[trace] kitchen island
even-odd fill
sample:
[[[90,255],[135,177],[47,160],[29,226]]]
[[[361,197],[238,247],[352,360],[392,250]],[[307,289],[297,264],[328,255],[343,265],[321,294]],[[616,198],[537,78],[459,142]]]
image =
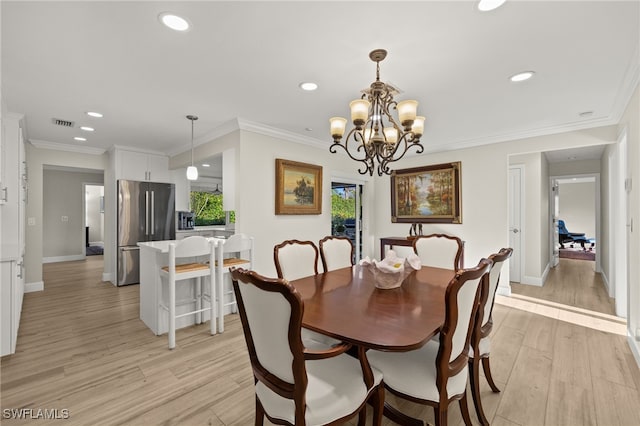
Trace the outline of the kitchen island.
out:
[[[140,250],[140,318],[157,336],[168,332],[168,312],[160,307],[160,300],[168,301],[168,294],[167,285],[162,286],[162,279],[160,273],[161,268],[169,264],[168,254],[169,250],[169,244],[177,240],[168,240],[164,241],[142,242],[138,243]],[[196,279],[192,279],[190,284],[182,282],[176,286],[176,300],[193,298],[196,285]],[[176,330],[196,323],[196,315],[189,315],[176,319]],[[176,313],[179,314],[195,310],[195,301],[191,304],[187,304],[176,307]],[[209,321],[209,312],[203,312],[202,317],[202,322]],[[204,277],[205,282],[209,279]]]

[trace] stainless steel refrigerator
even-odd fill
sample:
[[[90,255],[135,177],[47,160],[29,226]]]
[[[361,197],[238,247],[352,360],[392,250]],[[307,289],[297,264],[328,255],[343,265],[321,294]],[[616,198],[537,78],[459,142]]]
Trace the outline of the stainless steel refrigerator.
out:
[[[117,255],[117,285],[120,286],[139,283],[140,261],[138,242],[169,240],[175,240],[175,185],[166,183],[144,182],[125,180],[118,180]]]

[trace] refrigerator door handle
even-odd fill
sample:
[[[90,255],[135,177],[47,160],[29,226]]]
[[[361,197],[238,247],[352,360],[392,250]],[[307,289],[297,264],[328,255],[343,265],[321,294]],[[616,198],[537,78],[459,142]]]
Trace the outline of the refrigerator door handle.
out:
[[[151,208],[150,212],[151,222],[151,236],[155,235],[155,191],[151,191]]]
[[[145,235],[149,235],[149,191],[145,191]]]

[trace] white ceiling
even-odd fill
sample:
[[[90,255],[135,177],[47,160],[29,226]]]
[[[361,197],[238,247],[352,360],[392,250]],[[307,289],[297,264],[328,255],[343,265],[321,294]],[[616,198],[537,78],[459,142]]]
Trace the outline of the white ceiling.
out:
[[[237,119],[285,131],[328,148],[330,143],[328,117],[348,114],[348,103],[375,79],[375,65],[367,56],[376,47],[390,52],[381,65],[381,80],[392,83],[404,91],[397,99],[418,99],[420,112],[427,120],[423,142],[427,151],[440,151],[524,137],[617,123],[639,73],[640,1],[509,1],[493,12],[478,12],[475,1],[350,2],[308,1],[55,2],[2,1],[2,97],[9,111],[25,114],[29,140],[58,144],[78,145],[73,136],[87,136],[85,147],[107,149],[114,144],[173,154],[189,149],[191,130],[186,114],[196,114],[195,131],[196,144],[204,142],[224,124]],[[187,18],[194,25],[188,33],[176,33],[159,24],[158,14],[170,10]],[[524,69],[537,72],[532,80],[515,85],[507,77]],[[316,92],[302,92],[297,84],[312,80],[320,86]],[[75,128],[53,126],[52,117],[75,122]],[[83,114],[91,109],[104,113],[104,119],[93,119]],[[96,127],[94,133],[81,132],[80,125]]]

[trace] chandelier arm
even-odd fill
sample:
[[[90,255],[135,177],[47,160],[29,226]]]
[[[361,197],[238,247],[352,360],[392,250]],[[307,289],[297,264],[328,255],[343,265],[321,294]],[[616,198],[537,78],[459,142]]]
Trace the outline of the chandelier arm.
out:
[[[401,138],[396,145],[391,155],[387,157],[385,163],[391,163],[402,159],[409,150],[409,149],[416,148],[416,154],[424,153],[424,148],[422,144],[420,144],[419,139],[414,136],[413,132],[406,132]],[[403,149],[401,154],[397,157],[394,156],[398,151],[401,142],[403,145]]]
[[[329,147],[330,153],[336,153],[337,148],[338,146],[343,149],[352,160],[362,163],[358,171],[361,174],[368,174],[372,175],[373,171],[373,156],[370,155],[363,140],[358,142],[358,138],[363,138],[362,134],[354,128],[350,131],[345,139],[344,144],[339,141],[341,140],[334,140],[333,144]],[[364,150],[364,158],[356,158],[349,149],[350,142],[354,142],[358,143],[357,152]]]

